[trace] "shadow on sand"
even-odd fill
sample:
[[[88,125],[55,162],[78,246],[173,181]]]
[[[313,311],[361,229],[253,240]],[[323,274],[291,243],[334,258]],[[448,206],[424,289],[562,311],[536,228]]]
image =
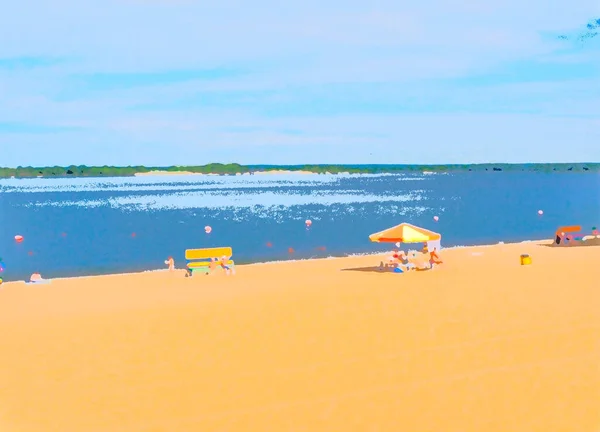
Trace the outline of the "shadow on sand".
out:
[[[392,267],[386,267],[373,266],[369,267],[365,267],[347,268],[341,269],[341,271],[351,271],[363,272],[386,273],[394,273],[394,272]],[[419,271],[426,271],[431,270],[428,268],[417,268],[409,271],[410,272]]]
[[[347,268],[341,269],[341,271],[351,271],[366,272],[387,273],[393,273],[393,268],[389,267],[384,267],[382,268],[378,266],[373,266],[369,267],[365,267]]]

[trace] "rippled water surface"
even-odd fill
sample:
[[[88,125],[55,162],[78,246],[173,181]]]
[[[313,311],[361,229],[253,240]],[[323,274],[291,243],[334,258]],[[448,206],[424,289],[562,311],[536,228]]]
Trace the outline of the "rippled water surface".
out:
[[[444,246],[550,238],[557,226],[563,224],[600,225],[600,178],[597,174],[561,173],[494,173],[359,175],[310,175],[178,176],[83,179],[0,179],[0,254],[6,266],[5,280],[23,278],[35,269],[50,277],[159,269],[168,255],[172,255],[181,266],[185,249],[226,245],[232,246],[238,263],[286,259],[295,259],[378,251],[390,246],[369,243],[368,234],[405,221],[441,232]],[[16,234],[25,236],[23,243],[13,241]],[[308,230],[303,223],[307,218],[314,222]],[[207,224],[213,229],[209,235],[203,231]],[[536,214],[539,209],[545,210],[543,217]],[[433,222],[433,215],[439,215],[439,222]]]

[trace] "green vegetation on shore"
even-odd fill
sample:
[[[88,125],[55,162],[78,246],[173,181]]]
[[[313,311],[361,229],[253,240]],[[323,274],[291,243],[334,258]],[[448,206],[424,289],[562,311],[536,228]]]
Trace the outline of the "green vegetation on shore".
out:
[[[150,167],[140,166],[117,167],[113,166],[95,166],[89,167],[84,165],[63,167],[32,167],[0,168],[0,178],[34,178],[38,177],[49,178],[82,177],[124,177],[147,173],[152,171],[173,172],[187,172],[205,174],[215,174],[230,175],[277,170],[292,171],[306,171],[318,174],[357,173],[365,174],[374,173],[397,173],[404,172],[408,173],[429,172],[501,172],[533,171],[540,172],[600,172],[600,163],[525,164],[467,164],[437,165],[274,165],[242,165],[234,163],[228,164],[213,163],[208,165],[194,166]]]
[[[250,171],[249,169],[238,164],[226,164],[214,163],[201,166],[182,166],[160,167],[130,166],[125,167],[107,166],[95,166],[89,167],[84,165],[63,167],[56,166],[50,167],[32,167],[0,168],[0,178],[29,178],[42,177],[46,178],[67,177],[124,177],[147,173],[152,171],[171,172],[188,172],[206,174],[216,174],[233,175]]]

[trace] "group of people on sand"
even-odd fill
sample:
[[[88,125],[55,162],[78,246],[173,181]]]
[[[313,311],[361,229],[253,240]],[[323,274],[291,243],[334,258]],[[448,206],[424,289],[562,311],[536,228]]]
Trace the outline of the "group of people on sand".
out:
[[[389,264],[380,263],[380,268],[389,267],[402,269],[402,271],[417,270],[430,270],[435,266],[443,263],[438,254],[436,248],[429,249],[426,243],[419,253],[415,251],[409,251],[408,254],[398,248],[394,249],[392,256],[389,259]],[[226,275],[234,273],[233,268],[228,265],[230,257],[223,256],[219,258],[211,258],[208,262],[208,270],[207,275],[210,274],[219,267],[223,269]],[[170,272],[175,271],[175,260],[170,256],[165,262]],[[188,268],[186,271],[186,277],[192,277],[192,270]]]
[[[210,260],[209,269],[209,273],[213,272],[217,267],[219,267],[223,269],[226,275],[228,275],[232,273],[232,269],[228,264],[230,257],[224,256],[223,256],[219,259],[215,258],[211,258]]]
[[[415,251],[409,251],[408,254],[403,251],[396,248],[393,252],[389,259],[389,264],[385,267],[399,268],[404,271],[415,270],[427,270],[431,269],[436,265],[442,264],[443,263],[434,247],[431,251],[426,244],[419,253]],[[383,262],[379,266],[384,267]]]
[[[231,257],[223,256],[220,258],[211,258],[208,263],[208,267],[209,271],[205,274],[211,274],[216,268],[220,267],[224,270],[226,275],[234,273],[233,267],[229,266],[229,261]],[[170,256],[165,262],[168,267],[168,271],[175,271],[175,263],[174,258]],[[186,272],[186,277],[192,277],[192,271],[188,268]]]

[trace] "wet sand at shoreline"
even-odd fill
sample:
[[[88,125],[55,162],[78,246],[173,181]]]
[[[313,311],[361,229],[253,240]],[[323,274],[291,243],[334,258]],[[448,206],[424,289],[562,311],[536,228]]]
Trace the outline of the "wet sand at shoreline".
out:
[[[444,264],[433,271],[398,274],[369,271],[384,258],[371,256],[239,266],[235,276],[215,275],[184,278],[181,271],[54,280],[50,285],[34,286],[8,282],[0,287],[0,430],[8,432],[183,431],[490,431],[505,432],[560,431],[597,432],[600,424],[600,247],[554,248],[526,243],[441,251]],[[521,267],[518,255],[530,253],[534,264]]]

